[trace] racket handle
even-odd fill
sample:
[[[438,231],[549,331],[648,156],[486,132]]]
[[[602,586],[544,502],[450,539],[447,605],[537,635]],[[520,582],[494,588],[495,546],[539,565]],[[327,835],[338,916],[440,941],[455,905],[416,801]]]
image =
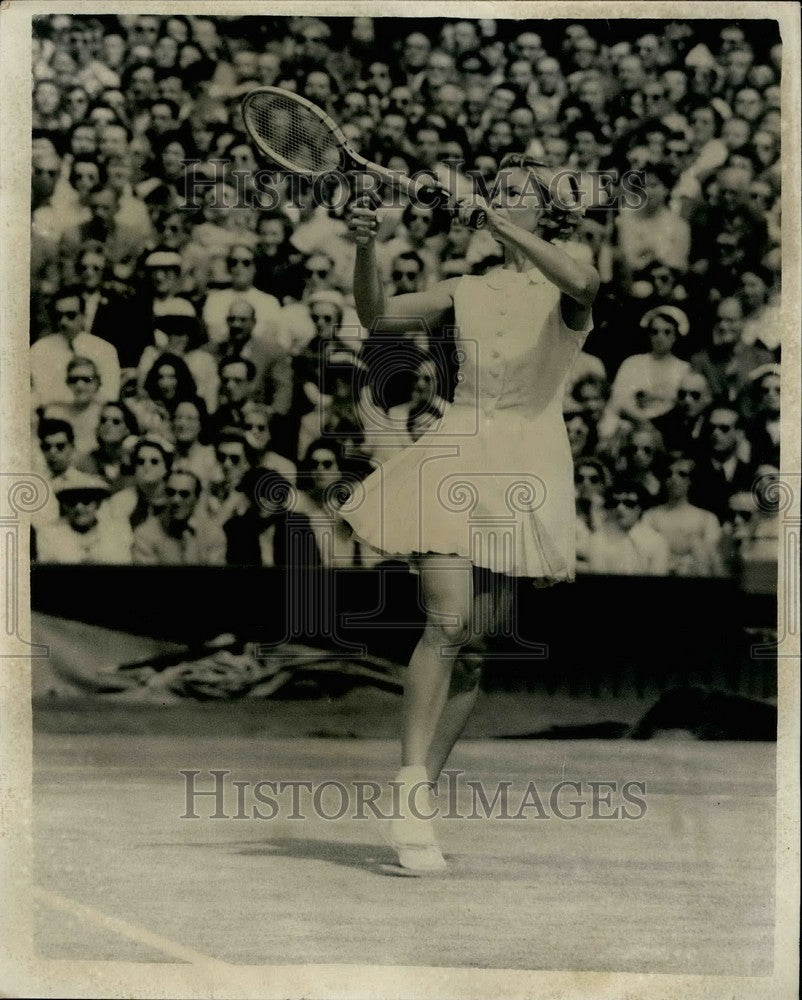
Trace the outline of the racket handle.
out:
[[[476,208],[471,211],[467,221],[467,226],[472,230],[479,230],[485,226],[487,219],[487,214],[485,210],[481,208]]]

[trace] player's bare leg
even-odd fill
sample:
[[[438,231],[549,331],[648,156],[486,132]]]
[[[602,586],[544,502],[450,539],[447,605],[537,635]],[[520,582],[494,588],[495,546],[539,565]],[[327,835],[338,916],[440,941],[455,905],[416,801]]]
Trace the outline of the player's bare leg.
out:
[[[498,577],[494,579],[484,573],[474,577],[472,634],[469,641],[461,650],[453,669],[448,699],[440,717],[426,762],[427,774],[432,781],[436,782],[446,763],[455,744],[464,730],[476,703],[480,688],[481,674],[488,648],[488,636],[496,634],[509,618],[512,591],[508,581]]]
[[[434,811],[427,765],[448,698],[454,666],[460,651],[470,637],[473,586],[471,563],[464,558],[425,557],[421,564],[421,583],[427,614],[426,626],[408,666],[403,703],[402,767],[395,779],[400,785],[400,818],[391,822],[391,836],[403,868],[425,872],[443,871],[445,863],[435,839],[432,818]]]

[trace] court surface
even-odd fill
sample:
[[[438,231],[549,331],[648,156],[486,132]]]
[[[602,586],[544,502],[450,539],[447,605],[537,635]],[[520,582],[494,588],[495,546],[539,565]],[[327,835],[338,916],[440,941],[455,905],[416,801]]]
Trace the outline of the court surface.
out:
[[[394,773],[398,745],[387,740],[237,738],[208,735],[35,734],[36,952],[47,958],[127,961],[254,964],[339,963],[556,970],[560,969],[763,976],[771,973],[774,908],[774,744],[699,743],[687,740],[554,742],[477,740],[461,743],[451,765],[466,772],[458,791],[457,812],[471,812],[469,778],[482,781],[490,799],[498,781],[509,781],[508,812],[518,811],[528,783],[533,781],[547,817],[525,809],[525,819],[440,819],[437,832],[451,866],[448,876],[432,880],[394,877],[383,872],[393,858],[376,819],[328,820],[312,815],[312,798],[299,792],[304,819],[291,820],[289,794],[276,796],[281,811],[274,820],[238,819],[235,781],[286,780],[388,780]],[[639,820],[591,819],[591,781],[645,781],[646,814]],[[210,819],[216,804],[212,796],[194,800],[199,819],[186,819],[186,781],[180,769],[199,770],[196,789],[212,789],[211,769],[227,771],[223,819]],[[566,816],[583,804],[582,818],[561,820],[550,808],[550,789],[561,780],[582,782],[581,791],[563,789],[557,806]],[[251,786],[242,785],[245,813],[256,804]],[[339,807],[338,793],[319,801],[329,814]]]

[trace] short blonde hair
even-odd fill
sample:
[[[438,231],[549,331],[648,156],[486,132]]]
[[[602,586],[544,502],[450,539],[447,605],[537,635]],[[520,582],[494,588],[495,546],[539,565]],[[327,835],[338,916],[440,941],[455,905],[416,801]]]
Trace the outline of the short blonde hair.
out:
[[[511,168],[518,168],[530,171],[535,177],[543,198],[544,212],[544,219],[549,230],[548,240],[567,240],[575,231],[585,211],[581,203],[574,172],[549,167],[541,161],[525,153],[508,153],[502,159],[499,165],[499,171]],[[555,184],[560,186],[559,201],[554,200],[553,192]]]

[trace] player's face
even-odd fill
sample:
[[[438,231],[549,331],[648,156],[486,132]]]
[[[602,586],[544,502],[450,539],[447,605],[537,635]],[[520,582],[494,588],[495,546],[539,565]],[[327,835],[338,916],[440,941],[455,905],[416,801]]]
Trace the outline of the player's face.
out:
[[[494,191],[493,206],[500,215],[529,232],[534,232],[544,213],[544,182],[539,179],[533,170],[514,167],[500,171]]]

